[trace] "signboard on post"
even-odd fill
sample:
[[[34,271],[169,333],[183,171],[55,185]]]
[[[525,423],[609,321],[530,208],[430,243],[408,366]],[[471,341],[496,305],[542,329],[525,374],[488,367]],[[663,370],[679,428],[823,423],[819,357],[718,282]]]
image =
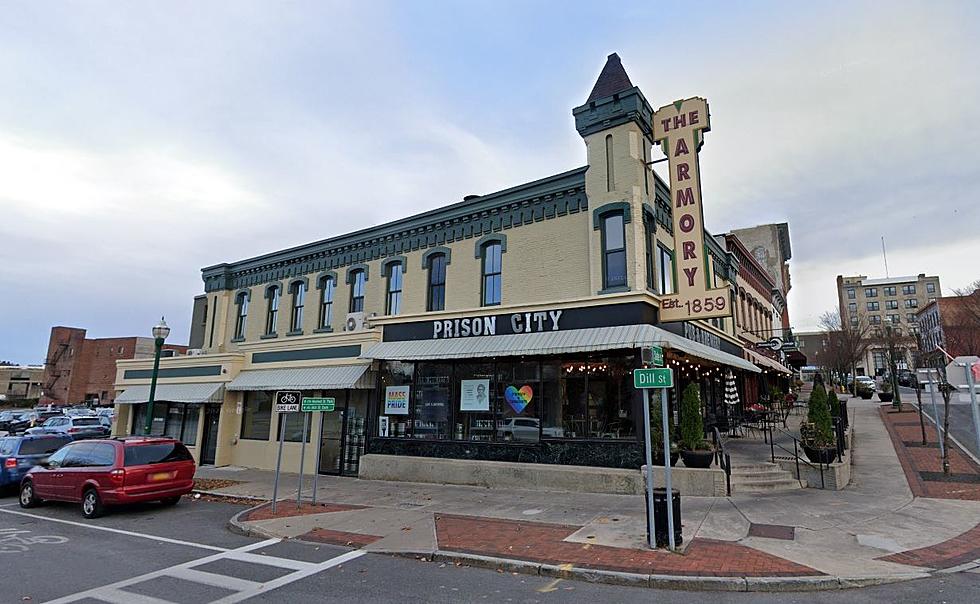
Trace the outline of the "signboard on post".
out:
[[[653,495],[652,444],[650,425],[650,402],[649,389],[660,388],[661,398],[661,408],[662,434],[669,434],[667,402],[667,389],[673,387],[673,371],[669,368],[649,368],[633,370],[634,387],[643,391],[644,434],[645,440],[646,476],[647,518],[648,541],[651,548],[656,548],[654,499]],[[664,467],[664,476],[667,506],[668,543],[671,550],[675,550],[675,540],[673,510],[673,494],[671,472],[671,465],[668,461]],[[670,439],[664,438],[664,460],[670,460]]]
[[[633,371],[634,387],[638,389],[655,388],[673,388],[673,371],[669,368],[651,368],[649,369],[636,369]]]
[[[331,412],[335,410],[335,398],[331,397],[314,398],[308,397],[303,397],[301,405],[301,412]]]
[[[678,100],[657,110],[653,116],[653,139],[661,145],[669,164],[673,230],[675,238],[674,268],[675,293],[663,296],[659,317],[664,322],[724,317],[731,316],[728,288],[714,288],[703,228],[703,214],[698,155],[704,140],[702,135],[710,129],[708,105],[706,99],[694,97],[684,100]]]
[[[664,366],[664,355],[662,347],[655,345],[653,345],[642,349],[642,359],[643,363],[647,363],[656,366]]]
[[[274,401],[274,405],[276,413],[284,413],[299,412],[302,395],[301,391],[287,390],[276,391]]]

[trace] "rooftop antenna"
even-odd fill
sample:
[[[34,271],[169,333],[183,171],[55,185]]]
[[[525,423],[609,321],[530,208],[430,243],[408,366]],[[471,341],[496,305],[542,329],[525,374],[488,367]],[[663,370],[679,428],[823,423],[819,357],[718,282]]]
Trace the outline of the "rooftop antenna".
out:
[[[885,245],[885,240],[884,236],[881,237],[882,247],[882,252],[884,261],[884,265],[887,279],[890,276],[889,273],[887,261],[887,257]]]

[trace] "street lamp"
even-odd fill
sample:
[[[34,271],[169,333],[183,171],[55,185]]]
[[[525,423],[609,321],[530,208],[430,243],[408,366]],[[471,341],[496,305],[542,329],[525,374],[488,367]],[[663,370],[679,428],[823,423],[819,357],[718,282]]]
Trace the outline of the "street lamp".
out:
[[[170,329],[162,316],[160,322],[152,328],[152,334],[155,340],[155,353],[149,395],[147,403],[145,420],[144,425],[144,435],[150,436],[153,418],[153,407],[161,353],[162,347],[166,338],[170,334]]]

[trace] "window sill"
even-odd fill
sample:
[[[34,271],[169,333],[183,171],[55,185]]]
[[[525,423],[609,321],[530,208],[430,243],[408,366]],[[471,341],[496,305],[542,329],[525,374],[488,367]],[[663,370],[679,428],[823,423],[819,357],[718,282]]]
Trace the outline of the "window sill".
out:
[[[313,333],[315,334],[332,333],[333,331],[332,327],[326,327],[322,328],[314,329]]]
[[[631,291],[629,286],[624,285],[622,286],[616,286],[603,289],[597,292],[597,295],[602,295],[616,293],[622,293]]]
[[[273,333],[269,334],[265,334],[261,336],[260,335],[260,339],[273,339],[278,338],[278,333]]]
[[[231,340],[230,339],[230,343],[241,343],[246,341],[245,338],[235,338]]]
[[[303,334],[303,330],[300,330],[296,331],[292,331],[285,334],[287,337],[304,335]]]

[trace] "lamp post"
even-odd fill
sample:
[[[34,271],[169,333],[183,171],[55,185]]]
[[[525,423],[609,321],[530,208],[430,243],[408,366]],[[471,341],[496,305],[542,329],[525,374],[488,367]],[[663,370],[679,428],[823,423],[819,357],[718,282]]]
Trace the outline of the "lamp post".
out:
[[[152,334],[155,340],[155,350],[153,367],[149,395],[147,403],[145,420],[144,425],[144,434],[149,436],[151,432],[153,417],[153,407],[161,353],[162,347],[166,338],[170,334],[170,329],[162,316],[160,322],[152,328]]]

